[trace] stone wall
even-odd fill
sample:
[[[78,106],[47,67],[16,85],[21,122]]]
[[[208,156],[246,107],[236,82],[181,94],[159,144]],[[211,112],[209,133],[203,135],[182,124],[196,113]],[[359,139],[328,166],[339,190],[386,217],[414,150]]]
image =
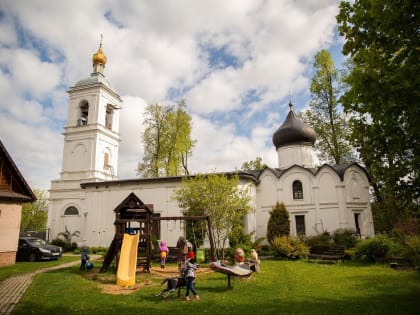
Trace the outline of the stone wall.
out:
[[[0,267],[9,266],[9,265],[13,265],[15,264],[16,256],[16,252],[0,252]]]

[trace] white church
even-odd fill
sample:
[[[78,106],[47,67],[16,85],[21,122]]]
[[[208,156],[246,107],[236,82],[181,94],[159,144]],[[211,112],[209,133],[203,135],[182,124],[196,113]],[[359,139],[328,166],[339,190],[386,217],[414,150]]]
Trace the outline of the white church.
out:
[[[182,176],[151,178],[118,179],[118,156],[120,139],[119,128],[119,117],[121,98],[108,82],[104,75],[104,70],[107,59],[103,52],[102,43],[92,58],[93,64],[93,71],[89,77],[79,81],[68,90],[69,102],[66,127],[64,129],[64,145],[60,178],[51,182],[48,219],[49,240],[56,238],[58,233],[68,231],[72,232],[79,231],[80,235],[72,240],[82,245],[93,246],[110,246],[115,234],[115,208],[133,192],[145,204],[153,205],[153,216],[162,217],[171,217],[182,216],[182,212],[173,198],[173,193],[181,184]],[[278,167],[249,172],[239,171],[231,172],[239,175],[242,184],[250,187],[251,200],[250,205],[253,210],[243,219],[246,233],[254,232],[255,238],[266,237],[269,214],[276,202],[283,202],[289,212],[291,235],[315,235],[325,231],[332,232],[338,229],[351,229],[362,237],[375,235],[369,197],[369,178],[366,169],[356,163],[341,165],[324,165],[317,167],[314,162],[314,145],[316,138],[314,130],[298,119],[291,106],[285,122],[273,134],[273,143],[278,155]],[[185,235],[185,227],[183,221],[156,221],[154,228],[156,238],[168,240],[168,246],[174,246],[180,235]]]

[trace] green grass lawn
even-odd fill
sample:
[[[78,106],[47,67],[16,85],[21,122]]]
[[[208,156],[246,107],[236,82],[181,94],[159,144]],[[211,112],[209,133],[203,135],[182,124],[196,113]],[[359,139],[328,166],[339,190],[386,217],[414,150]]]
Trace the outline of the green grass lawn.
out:
[[[39,269],[55,266],[65,263],[80,260],[80,255],[65,255],[60,258],[61,259],[49,261],[29,262],[17,262],[16,264],[9,266],[0,268],[0,282],[9,277],[32,272]]]
[[[136,279],[141,288],[128,295],[118,295],[103,293],[97,279],[104,276],[98,273],[99,262],[95,264],[95,268],[82,275],[77,266],[38,275],[14,310],[12,315],[29,314],[86,314],[90,315],[159,314],[256,314],[323,314],[385,314],[399,315],[420,314],[420,274],[415,271],[396,271],[385,265],[371,265],[367,266],[348,263],[326,264],[303,261],[287,261],[263,260],[260,273],[254,275],[249,279],[232,279],[233,289],[227,289],[227,276],[219,273],[200,274],[196,280],[196,288],[202,300],[185,302],[174,293],[165,299],[154,295],[166,287],[160,284],[162,279],[154,277],[149,274],[138,273]],[[142,286],[147,277],[153,283],[148,286]],[[111,272],[108,276],[110,283],[115,283]]]

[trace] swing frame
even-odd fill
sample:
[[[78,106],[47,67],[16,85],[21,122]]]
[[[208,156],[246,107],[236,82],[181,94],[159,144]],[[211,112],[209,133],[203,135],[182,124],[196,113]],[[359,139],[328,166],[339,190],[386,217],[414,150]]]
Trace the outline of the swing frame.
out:
[[[116,229],[114,237],[105,256],[100,272],[105,272],[116,256],[117,258],[117,270],[118,268],[118,257],[122,244],[122,239],[128,228],[131,229],[131,223],[136,222],[141,226],[135,229],[137,233],[140,233],[140,239],[147,254],[146,260],[141,264],[143,267],[143,271],[150,272],[152,256],[151,229],[154,221],[174,220],[176,225],[176,221],[193,221],[206,220],[207,222],[211,254],[212,261],[216,261],[215,246],[211,225],[211,221],[209,216],[183,216],[157,217],[153,216],[153,204],[144,204],[132,191],[114,210],[116,217],[114,224]]]
[[[213,237],[213,235],[211,227],[211,220],[209,216],[173,216],[169,217],[150,217],[151,221],[159,221],[170,220],[174,220],[175,222],[179,220],[182,221],[198,221],[205,220],[207,221],[208,235],[209,235],[210,249],[211,259],[213,262],[216,261],[215,245]]]

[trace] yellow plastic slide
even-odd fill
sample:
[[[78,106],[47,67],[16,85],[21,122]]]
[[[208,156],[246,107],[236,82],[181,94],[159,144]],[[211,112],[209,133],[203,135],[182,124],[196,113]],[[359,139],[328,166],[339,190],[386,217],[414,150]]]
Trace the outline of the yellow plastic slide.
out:
[[[136,280],[135,278],[137,265],[137,254],[138,250],[139,234],[132,235],[128,234],[124,234],[120,256],[117,273],[117,285],[126,287],[134,285]]]

